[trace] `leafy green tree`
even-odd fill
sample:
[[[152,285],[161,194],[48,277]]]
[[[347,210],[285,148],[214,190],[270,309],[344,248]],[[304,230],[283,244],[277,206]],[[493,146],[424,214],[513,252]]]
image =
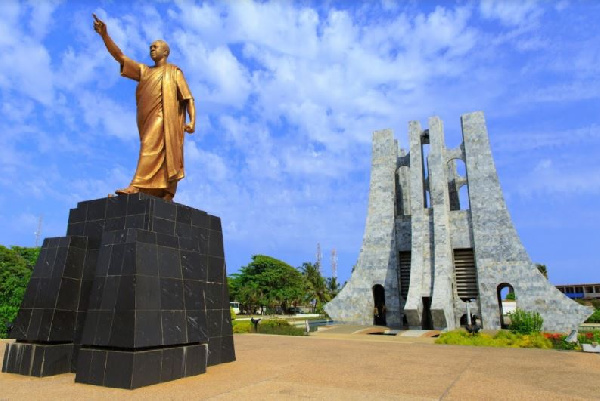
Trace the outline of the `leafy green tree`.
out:
[[[324,277],[321,276],[318,264],[313,264],[306,261],[300,268],[304,277],[306,290],[305,297],[305,302],[313,302],[313,312],[322,312],[324,304],[330,301],[331,297],[327,287],[327,283]]]
[[[248,265],[241,268],[239,273],[231,275],[231,293],[235,295],[237,301],[244,305],[246,310],[252,312],[259,307],[266,306],[273,308],[280,306],[285,311],[291,305],[296,306],[303,298],[305,291],[304,278],[298,270],[282,261],[265,255],[254,255]]]
[[[233,277],[229,276],[227,278],[226,276],[226,281],[228,289],[229,297],[230,302],[235,301],[237,301],[237,289],[234,282]]]
[[[329,277],[331,278],[327,278],[327,289],[329,293],[330,298],[333,299],[341,290],[341,288],[339,282],[338,282],[336,277]]]
[[[35,263],[39,254],[40,248],[28,248],[16,246],[9,248],[0,245],[0,338],[5,338],[7,334],[7,325],[11,323],[16,316],[21,303]]]

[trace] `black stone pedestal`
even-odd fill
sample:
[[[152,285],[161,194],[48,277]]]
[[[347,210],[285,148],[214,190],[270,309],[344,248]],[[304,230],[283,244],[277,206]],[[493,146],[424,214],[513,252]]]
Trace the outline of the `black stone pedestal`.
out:
[[[194,376],[206,372],[207,344],[197,344],[177,347],[152,349],[148,350],[124,351],[82,348],[79,353],[78,366],[85,367],[77,371],[76,382],[128,389],[132,389],[190,376]]]
[[[2,371],[8,373],[15,373],[23,375],[41,377],[48,376],[70,372],[73,350],[73,344],[36,344],[18,343],[7,344]]]
[[[42,376],[76,371],[76,382],[124,388],[135,388],[205,372],[207,366],[235,360],[220,219],[195,209],[142,194],[135,194],[82,202],[70,213],[67,237],[45,239],[22,305],[10,336],[18,341],[8,346],[3,365],[3,372]],[[38,361],[38,355],[50,355]]]

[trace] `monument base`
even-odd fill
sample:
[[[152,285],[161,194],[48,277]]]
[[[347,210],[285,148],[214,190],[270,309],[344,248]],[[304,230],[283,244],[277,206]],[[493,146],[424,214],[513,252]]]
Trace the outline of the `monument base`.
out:
[[[34,376],[43,376],[76,372],[76,382],[130,389],[205,373],[207,367],[236,360],[227,286],[222,231],[220,218],[181,204],[172,203],[143,194],[132,194],[81,202],[70,212],[67,237],[45,239],[10,336],[18,342],[8,345],[3,364],[3,372]]]
[[[74,348],[73,344],[41,344],[16,342],[6,345],[4,362],[2,368],[2,372],[7,373],[14,373],[23,375],[40,377],[56,375],[71,372],[71,362]]]
[[[201,374],[206,372],[208,351],[206,344],[193,344],[183,346],[145,350],[128,351],[90,348],[84,348],[80,349],[78,360],[78,366],[83,366],[87,369],[78,369],[75,379],[76,382],[116,388],[132,389]]]

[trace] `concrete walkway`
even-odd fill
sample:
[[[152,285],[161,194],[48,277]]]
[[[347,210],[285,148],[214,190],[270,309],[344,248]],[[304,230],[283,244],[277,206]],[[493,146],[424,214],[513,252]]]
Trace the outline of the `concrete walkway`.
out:
[[[251,334],[234,336],[238,360],[232,363],[211,367],[206,374],[131,391],[105,388],[74,383],[74,374],[65,374],[41,379],[10,374],[0,374],[0,400],[152,400],[422,400],[493,400],[497,399],[540,400],[567,400],[600,399],[600,356],[593,354],[530,349],[506,349],[434,345],[432,338],[359,334],[324,332],[306,337],[292,337]],[[2,358],[5,346],[0,344]]]

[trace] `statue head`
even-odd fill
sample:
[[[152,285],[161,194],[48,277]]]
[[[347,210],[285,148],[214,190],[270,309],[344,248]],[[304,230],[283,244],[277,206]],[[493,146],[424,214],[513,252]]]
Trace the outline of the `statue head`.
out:
[[[166,60],[170,53],[170,47],[165,41],[161,40],[155,40],[150,46],[150,56],[153,61],[157,62],[162,59]]]

